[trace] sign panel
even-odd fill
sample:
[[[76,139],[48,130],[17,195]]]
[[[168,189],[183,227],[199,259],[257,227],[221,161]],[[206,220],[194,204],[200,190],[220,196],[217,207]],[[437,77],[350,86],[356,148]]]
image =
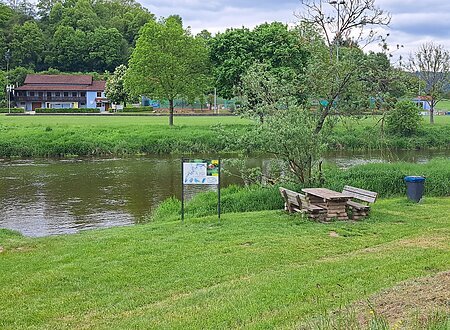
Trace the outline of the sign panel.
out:
[[[219,185],[219,160],[185,160],[183,163],[183,185]]]

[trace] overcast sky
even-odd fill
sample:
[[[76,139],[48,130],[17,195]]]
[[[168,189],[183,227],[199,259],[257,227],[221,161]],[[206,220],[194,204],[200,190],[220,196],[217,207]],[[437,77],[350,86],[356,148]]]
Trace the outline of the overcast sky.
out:
[[[190,26],[194,34],[204,29],[214,33],[218,32],[230,27],[252,27],[265,22],[280,21],[284,23],[294,23],[298,20],[294,14],[300,11],[300,0],[279,0],[275,1],[259,0],[139,0],[142,4],[158,17],[179,14],[183,19],[185,26]],[[408,56],[409,52],[414,51],[422,42],[433,41],[443,44],[450,50],[450,0],[429,0],[425,1],[409,0],[376,0],[375,2],[378,7],[391,13],[392,17],[391,23],[386,32],[390,34],[388,42],[394,50],[397,44],[405,46],[394,54],[396,59],[399,55]]]

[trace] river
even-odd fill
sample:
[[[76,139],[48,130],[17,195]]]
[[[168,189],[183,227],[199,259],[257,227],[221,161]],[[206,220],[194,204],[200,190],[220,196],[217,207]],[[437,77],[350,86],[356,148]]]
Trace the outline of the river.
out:
[[[43,236],[75,233],[81,230],[131,225],[141,221],[163,200],[174,195],[181,198],[181,173],[180,156],[169,156],[153,156],[133,158],[89,159],[60,159],[0,160],[0,227],[16,230],[27,236],[38,237]],[[369,162],[401,161],[416,162],[425,162],[435,157],[450,157],[450,150],[444,151],[405,151],[393,153],[385,152],[366,152],[354,153],[348,152],[328,153],[324,159],[343,168]],[[238,179],[224,175],[221,180],[224,187],[232,183],[240,183]],[[261,166],[265,157],[256,157],[249,161],[250,165]],[[187,190],[187,198],[205,187],[191,186]]]

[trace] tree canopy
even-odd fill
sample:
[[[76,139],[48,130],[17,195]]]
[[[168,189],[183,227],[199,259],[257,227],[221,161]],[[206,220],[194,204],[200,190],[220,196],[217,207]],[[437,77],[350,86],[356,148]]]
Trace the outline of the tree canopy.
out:
[[[209,86],[208,79],[208,52],[203,38],[196,38],[191,35],[189,30],[183,29],[180,20],[175,17],[170,17],[159,22],[151,21],[146,24],[141,31],[134,50],[129,61],[129,68],[125,76],[125,87],[134,95],[143,95],[156,99],[169,99],[170,109],[169,125],[173,125],[174,99],[178,97],[190,98],[194,95],[199,95]]]

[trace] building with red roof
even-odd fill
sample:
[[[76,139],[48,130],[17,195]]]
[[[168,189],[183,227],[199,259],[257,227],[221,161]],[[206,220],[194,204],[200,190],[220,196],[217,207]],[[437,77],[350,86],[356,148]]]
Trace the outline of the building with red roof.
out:
[[[16,88],[14,99],[18,107],[21,107],[28,111],[33,111],[37,108],[98,108],[102,111],[108,111],[110,106],[110,102],[105,95],[105,81],[95,81],[91,75],[44,75],[30,74],[27,75],[23,86]]]

